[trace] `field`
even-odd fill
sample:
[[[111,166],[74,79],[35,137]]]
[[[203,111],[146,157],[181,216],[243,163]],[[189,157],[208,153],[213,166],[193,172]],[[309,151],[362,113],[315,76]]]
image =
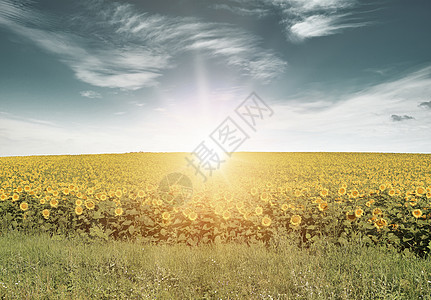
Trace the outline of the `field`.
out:
[[[3,260],[0,283],[6,296],[32,297],[47,292],[56,297],[115,297],[176,297],[180,298],[213,297],[236,298],[294,297],[317,298],[324,294],[325,298],[413,297],[430,294],[431,269],[428,254],[431,248],[431,156],[423,154],[313,153],[235,153],[204,183],[201,176],[187,164],[185,153],[131,153],[127,154],[64,156],[17,157],[0,158],[0,244]],[[88,281],[97,286],[96,278],[106,280],[105,295],[80,277],[89,275],[86,263],[99,275]],[[220,285],[223,276],[208,272],[212,267],[229,276],[230,284]],[[11,286],[13,280],[24,281],[33,287],[29,290]],[[108,275],[116,277],[127,286],[114,289],[113,278],[106,279]],[[60,276],[50,284],[50,293],[45,282],[50,273]],[[62,255],[55,259],[49,255],[56,247]],[[38,278],[32,277],[25,268],[37,269]],[[45,247],[47,257],[31,252]],[[92,251],[101,245],[110,250],[105,252]],[[186,275],[186,267],[194,264],[192,274]],[[156,286],[156,280],[172,281],[171,286],[165,281]],[[17,269],[20,264],[26,266],[22,272]],[[328,280],[338,277],[336,285]],[[170,257],[178,257],[178,266]],[[351,270],[363,277],[354,277]],[[144,288],[135,281],[144,281]],[[218,263],[211,264],[212,256]],[[125,276],[125,270],[134,274]],[[54,266],[57,259],[61,267]]]

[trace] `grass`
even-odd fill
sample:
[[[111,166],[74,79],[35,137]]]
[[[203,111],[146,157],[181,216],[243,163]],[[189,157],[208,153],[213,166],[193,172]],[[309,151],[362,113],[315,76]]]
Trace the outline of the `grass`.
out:
[[[213,299],[425,299],[431,299],[431,258],[417,258],[413,255],[383,248],[369,248],[353,245],[336,247],[322,241],[309,249],[301,249],[285,241],[269,248],[259,244],[250,246],[233,244],[196,247],[159,245],[147,245],[137,242],[112,241],[108,242],[86,242],[76,239],[67,239],[45,235],[31,236],[12,232],[0,236],[0,297],[7,299]]]

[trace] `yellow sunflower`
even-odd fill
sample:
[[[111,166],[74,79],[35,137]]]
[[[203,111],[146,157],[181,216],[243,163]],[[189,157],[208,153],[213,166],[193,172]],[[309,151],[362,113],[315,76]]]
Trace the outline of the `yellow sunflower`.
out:
[[[297,226],[301,223],[302,219],[302,217],[298,215],[293,215],[290,220],[290,222],[293,226]]]
[[[222,219],[228,220],[231,216],[231,212],[229,210],[225,210],[223,213],[222,217],[224,218]]]
[[[197,219],[198,216],[196,212],[192,211],[188,214],[188,216],[189,220],[193,221]]]
[[[50,206],[54,208],[57,208],[59,203],[57,199],[54,198],[50,200]]]
[[[363,215],[364,211],[360,208],[357,208],[354,212],[356,217],[359,218]]]
[[[76,205],[75,210],[76,215],[81,215],[83,213],[83,209],[82,206],[77,206]]]
[[[382,218],[380,218],[376,220],[374,224],[377,229],[381,229],[387,226],[388,224],[386,220]]]
[[[123,214],[123,210],[122,207],[117,207],[114,212],[116,216],[121,216]]]
[[[327,190],[329,189],[324,189],[320,191],[320,196],[323,197],[329,196],[328,195],[329,191]]]
[[[416,194],[421,195],[425,193],[426,191],[424,187],[417,187],[416,192]]]
[[[375,216],[382,215],[383,213],[381,209],[379,208],[375,208],[372,213],[374,217]]]
[[[341,187],[338,191],[338,194],[341,196],[345,194],[346,194],[346,188],[345,187]]]
[[[95,204],[94,201],[90,200],[86,200],[85,203],[85,207],[90,210],[94,209],[95,208]]]
[[[326,201],[322,201],[324,202],[319,203],[318,208],[320,211],[324,211],[328,209],[328,203]]]
[[[168,212],[163,212],[162,215],[162,219],[165,220],[169,220],[170,218],[170,213]]]
[[[50,215],[50,211],[48,209],[44,209],[42,212],[43,217],[46,219],[48,219],[48,218]]]
[[[28,208],[28,204],[25,202],[23,202],[20,204],[20,208],[22,211],[26,211]]]
[[[270,226],[272,221],[271,220],[269,217],[265,216],[262,220],[262,225],[267,227]]]
[[[420,209],[416,209],[412,211],[413,216],[416,218],[420,218],[422,215],[423,214],[421,210]]]
[[[269,194],[266,192],[262,192],[260,196],[260,199],[265,202],[268,202],[269,200]]]
[[[261,215],[263,212],[263,208],[259,206],[257,207],[256,207],[255,211],[256,215]]]

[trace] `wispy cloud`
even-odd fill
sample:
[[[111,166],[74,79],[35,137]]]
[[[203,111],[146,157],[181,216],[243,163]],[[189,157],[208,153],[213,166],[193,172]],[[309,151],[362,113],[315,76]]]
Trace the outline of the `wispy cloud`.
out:
[[[302,41],[309,38],[325,36],[332,35],[340,32],[344,29],[349,28],[361,27],[366,25],[366,23],[348,23],[346,24],[342,22],[342,16],[338,15],[313,15],[307,17],[304,19],[292,24],[287,26],[288,28],[288,33],[291,39],[295,41]]]
[[[102,95],[100,93],[90,90],[86,90],[88,91],[81,91],[80,94],[81,96],[93,99],[96,98],[102,98]]]
[[[234,6],[226,4],[216,4],[212,5],[212,8],[219,10],[224,10],[229,11],[232,13],[243,16],[256,16],[259,18],[263,17],[269,14],[270,13],[269,9],[256,7],[250,8],[242,7],[238,6]]]
[[[250,1],[238,0],[230,0],[231,4],[218,4],[210,6],[217,9],[224,9],[239,15],[252,15],[262,17],[269,15],[275,11],[280,17],[280,23],[285,26],[286,35],[288,39],[294,42],[301,42],[307,39],[311,38],[331,35],[339,33],[348,28],[355,28],[369,25],[372,22],[360,21],[353,17],[353,10],[360,5],[356,0],[254,0]]]
[[[80,80],[95,86],[132,90],[158,85],[161,77],[166,71],[175,67],[176,60],[182,53],[199,50],[208,57],[215,57],[229,67],[237,68],[246,76],[265,81],[270,81],[285,70],[286,63],[273,52],[262,47],[260,38],[228,24],[210,23],[194,18],[174,17],[138,12],[136,7],[129,4],[111,3],[103,1],[90,1],[83,6],[87,9],[79,15],[65,16],[62,24],[57,23],[48,15],[34,10],[28,5],[9,0],[5,0],[0,3],[0,24],[29,39],[43,49],[56,55],[75,72],[75,76]]]

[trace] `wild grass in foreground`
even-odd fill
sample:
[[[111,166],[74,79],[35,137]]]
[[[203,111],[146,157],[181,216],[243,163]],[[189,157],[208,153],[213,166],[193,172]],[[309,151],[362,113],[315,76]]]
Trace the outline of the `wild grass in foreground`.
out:
[[[431,299],[431,258],[422,259],[407,253],[400,253],[383,248],[369,248],[353,245],[338,247],[321,242],[308,249],[301,249],[285,241],[277,247],[267,248],[260,244],[250,246],[234,244],[192,247],[182,245],[168,246],[146,245],[136,242],[86,242],[75,239],[69,240],[45,235],[31,236],[15,233],[0,236],[0,297],[7,299],[27,299],[32,298],[55,299],[147,299],[301,299]]]

